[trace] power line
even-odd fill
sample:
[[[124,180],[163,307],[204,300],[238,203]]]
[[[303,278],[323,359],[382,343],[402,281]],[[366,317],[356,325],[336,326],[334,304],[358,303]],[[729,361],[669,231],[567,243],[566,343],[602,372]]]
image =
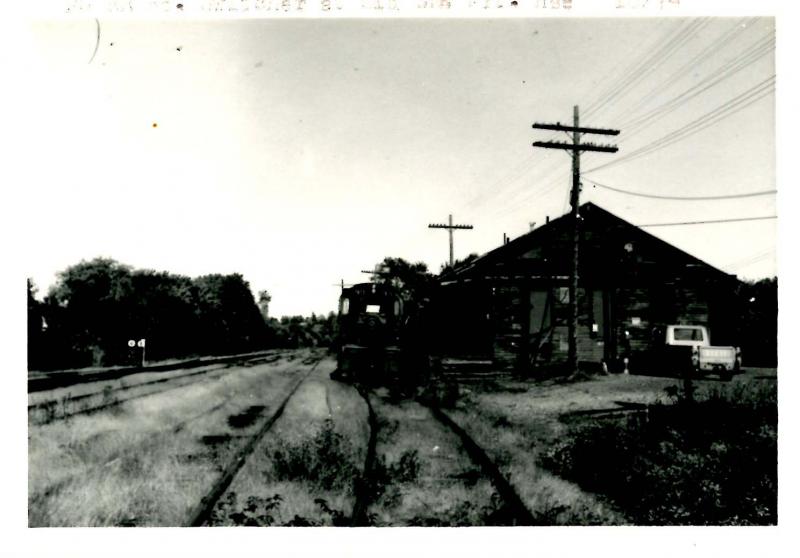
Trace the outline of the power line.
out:
[[[488,188],[475,196],[468,202],[467,206],[473,206],[483,201],[488,195],[504,188],[513,183],[530,170],[531,170],[537,161],[535,156],[530,156],[520,162],[494,183]]]
[[[647,198],[667,200],[694,201],[704,201],[734,199],[752,197],[765,195],[776,194],[778,190],[769,190],[739,194],[708,196],[669,196],[650,194],[621,189],[600,183],[590,178],[585,177],[583,178],[596,186],[623,194]]]
[[[503,217],[521,209],[524,204],[535,197],[540,200],[552,192],[557,187],[568,183],[566,179],[569,175],[569,171],[564,171],[552,180],[548,181],[542,180],[527,191],[521,188],[516,192],[510,194],[510,197],[505,199],[503,205],[497,207],[486,215],[488,219],[493,219]],[[551,171],[544,176],[552,175]]]
[[[679,48],[690,39],[690,35],[706,24],[707,20],[697,20],[684,26],[676,32],[659,47],[654,47],[655,51],[630,67],[624,74],[623,78],[614,86],[601,96],[600,100],[589,105],[585,111],[584,118],[601,110],[607,105],[638,83],[641,79],[656,69],[665,60]]]
[[[754,264],[755,263],[773,255],[775,251],[775,248],[770,248],[758,252],[747,257],[722,266],[720,267],[726,268],[731,271]]]
[[[679,22],[676,28],[669,31],[657,42],[653,44],[649,51],[643,52],[641,56],[627,67],[621,74],[618,80],[605,89],[595,100],[587,105],[584,117],[600,110],[617,91],[621,90],[628,81],[645,67],[654,57],[659,52],[679,35],[683,30],[683,24]]]
[[[560,164],[556,163],[549,167],[540,164],[547,161],[548,152],[544,158],[541,157],[531,156],[518,163],[508,172],[490,186],[485,188],[482,192],[476,195],[463,206],[469,211],[485,201],[491,196],[495,196],[507,190],[512,197],[515,191],[524,191],[524,188],[515,189],[508,190],[514,183],[525,177],[529,173],[535,169],[544,169],[540,177],[542,182],[547,177],[560,168]]]
[[[623,134],[623,142],[634,136],[671,112],[685,105],[685,102],[699,95],[751,65],[766,54],[774,50],[774,33],[771,32],[748,47],[696,84],[660,106],[651,110],[646,114],[628,121],[633,124],[634,131],[627,130]],[[742,20],[671,75],[670,80],[682,73],[709,52],[725,45],[741,33],[748,23],[754,22],[757,18],[751,18]],[[665,146],[684,138],[680,136],[676,137],[668,135],[641,148],[642,152],[632,152],[607,164],[609,166],[647,154],[645,148],[655,149],[659,146],[658,141],[664,141]],[[687,126],[696,125],[700,129],[677,130],[673,133],[681,132],[687,137],[715,123],[709,121],[719,114],[713,111],[705,116],[708,120],[695,121]],[[721,111],[736,108],[732,106],[726,108],[724,104],[717,108]],[[514,190],[524,191],[524,187],[518,187],[510,191],[513,197]],[[532,197],[529,192],[523,199]],[[719,120],[728,116],[720,114]],[[589,170],[596,170],[600,167],[596,167]],[[747,98],[740,101],[746,102]],[[632,109],[629,113],[636,112]]]
[[[640,116],[633,118],[622,125],[629,129],[645,128],[670,112],[685,105],[685,102],[698,96],[722,82],[732,77],[753,64],[765,55],[774,51],[775,37],[767,37],[738,55],[708,75],[702,80],[670,100]],[[631,137],[633,134],[628,133],[627,137]]]
[[[771,33],[749,47],[698,83],[660,106],[653,109],[643,116],[632,119],[633,128],[639,128],[632,133],[628,132],[624,133],[624,140],[634,136],[670,112],[684,105],[686,101],[699,95],[747,67],[764,55],[774,49],[774,38]],[[737,22],[736,26],[700,53],[693,60],[715,47],[718,48],[726,44],[741,31],[742,25]],[[633,157],[638,154],[634,152],[614,161],[613,165]],[[503,185],[505,189],[529,170],[526,170],[510,182]],[[653,142],[645,147],[654,148],[658,145]],[[543,179],[552,173],[554,169],[544,174]],[[524,199],[529,199],[532,193],[528,192]],[[524,187],[519,187],[516,191],[524,191]],[[675,76],[682,71],[674,72],[671,77]],[[684,132],[688,136],[691,129]],[[654,117],[648,121],[649,116]],[[708,118],[713,118],[714,113]]]
[[[672,84],[676,83],[679,77],[695,67],[695,64],[706,59],[707,55],[721,48],[746,29],[749,23],[754,23],[758,18],[743,18],[736,22],[734,26],[724,33],[691,59],[652,89],[649,95],[644,97],[635,105],[626,110],[626,114],[633,114],[640,108],[645,105],[651,96]]]
[[[651,153],[697,133],[718,122],[740,111],[774,91],[775,74],[741,94],[731,99],[695,120],[614,161],[594,167],[585,172],[591,172],[627,161]]]
[[[668,226],[691,225],[725,223],[762,220],[777,219],[777,215],[770,216],[750,217],[715,220],[693,221],[684,222],[664,223],[645,224],[635,225],[638,227],[653,227]]]
[[[736,113],[772,92],[756,88],[730,100],[696,120],[611,162],[591,168],[588,172],[604,168],[646,155],[697,133]],[[650,110],[647,114],[655,118],[651,121],[642,121],[642,116],[631,120],[639,129],[633,133],[639,132],[653,122],[709,88],[737,73],[774,48],[772,37],[761,38],[700,82],[660,106]],[[648,73],[648,64],[658,63],[658,56],[670,56],[676,49],[691,39],[690,35],[700,29],[701,24],[673,29],[667,33],[643,56],[623,73],[619,83],[610,87],[591,104],[585,114],[599,111],[625,89],[633,86]],[[547,195],[560,184],[561,176],[552,182],[547,182],[548,175],[552,175],[558,167],[547,170],[540,168],[532,158],[521,162],[491,188],[478,195],[476,200],[468,205],[474,206],[479,199],[485,199],[487,194],[504,190],[508,195],[522,203],[536,196]],[[684,73],[711,52],[716,52],[741,34],[744,24],[740,21],[734,26],[671,74],[669,80]],[[537,192],[526,191],[527,186],[513,184],[535,169],[537,174],[544,170],[535,188]],[[512,213],[505,208],[498,208],[503,215]],[[625,138],[630,137],[631,133],[624,133]]]
[[[682,140],[682,135],[704,125],[727,112],[751,98],[763,92],[771,93],[770,88],[774,86],[775,75],[773,75],[744,92],[730,99],[704,115],[678,129],[631,153],[629,157],[642,151],[655,147],[660,147],[661,143],[669,143],[673,138]]]

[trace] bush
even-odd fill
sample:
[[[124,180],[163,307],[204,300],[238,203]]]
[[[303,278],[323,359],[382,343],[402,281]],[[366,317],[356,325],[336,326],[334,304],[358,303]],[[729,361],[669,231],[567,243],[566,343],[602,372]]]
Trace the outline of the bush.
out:
[[[254,496],[248,497],[245,506],[240,505],[236,492],[228,492],[225,498],[219,501],[212,513],[210,525],[221,525],[230,524],[246,526],[271,526],[276,524],[275,516],[278,512],[283,498],[278,494],[265,498]]]
[[[305,480],[324,490],[339,489],[352,486],[355,478],[359,475],[359,468],[353,461],[353,449],[335,429],[332,420],[327,419],[320,430],[310,438],[305,438],[294,443],[281,440],[277,449],[267,451],[272,451],[273,474],[280,480]]]
[[[623,422],[583,423],[572,427],[567,439],[543,456],[543,465],[561,475],[577,482],[585,489],[605,495],[623,509],[635,523],[647,525],[769,525],[777,523],[777,408],[774,393],[765,389],[747,393],[742,388],[731,392],[717,391],[691,405],[683,401],[670,405],[651,406],[648,413],[629,417]]]

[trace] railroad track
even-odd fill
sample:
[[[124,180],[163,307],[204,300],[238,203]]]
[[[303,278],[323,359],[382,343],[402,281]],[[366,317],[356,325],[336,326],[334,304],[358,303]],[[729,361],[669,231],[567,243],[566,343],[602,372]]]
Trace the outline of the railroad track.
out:
[[[530,526],[538,524],[514,488],[487,453],[474,439],[437,405],[417,400],[423,407],[427,408],[438,422],[456,435],[465,451],[475,465],[479,467],[483,477],[490,481],[501,501],[497,518],[500,524],[514,526]],[[356,480],[355,501],[351,518],[351,526],[369,526],[368,510],[373,494],[371,488],[375,480],[375,473],[378,425],[377,415],[370,400],[371,390],[356,384],[356,388],[368,406],[370,434],[362,477]]]
[[[44,424],[58,420],[62,420],[76,415],[96,413],[135,399],[156,395],[178,388],[190,386],[200,382],[216,379],[225,375],[230,368],[245,365],[251,365],[258,362],[269,363],[275,362],[281,359],[281,354],[245,358],[237,361],[214,365],[182,374],[126,385],[91,392],[72,397],[68,395],[63,398],[56,398],[29,404],[27,413],[40,413],[45,416],[32,419],[32,424]],[[122,398],[117,395],[161,384],[167,384],[163,388]],[[90,401],[101,397],[99,404],[79,407],[82,402]],[[57,415],[58,405],[62,405],[61,413]],[[67,404],[74,408],[66,409]]]
[[[440,408],[436,405],[426,404],[436,419],[448,428],[461,439],[464,448],[470,457],[481,469],[483,473],[492,483],[503,502],[502,509],[505,524],[513,526],[532,526],[538,524],[531,513],[524,504],[516,491],[484,449],[460,426]]]
[[[88,474],[93,474],[94,472],[110,466],[117,462],[126,455],[133,451],[138,452],[144,452],[160,443],[162,438],[166,436],[171,436],[180,433],[185,427],[193,422],[217,411],[230,403],[237,396],[231,395],[224,398],[222,401],[204,409],[198,413],[169,426],[169,427],[158,430],[134,445],[125,448],[109,456],[107,460],[102,463],[97,464]],[[71,475],[61,479],[49,487],[44,495],[45,497],[53,493],[61,490],[75,480],[76,475]],[[85,476],[88,473],[80,473]]]
[[[374,481],[376,456],[378,424],[376,414],[370,401],[369,392],[363,385],[356,385],[355,388],[367,405],[368,413],[369,436],[366,455],[361,477],[357,478],[355,482],[355,500],[351,516],[350,525],[356,527],[369,525],[369,520],[367,512],[372,495],[370,490]]]
[[[146,366],[128,366],[99,369],[83,369],[43,372],[33,372],[29,374],[28,383],[28,394],[96,382],[116,380],[132,375],[144,373],[158,373],[184,369],[191,369],[264,357],[268,357],[275,354],[284,354],[286,349],[273,349],[251,353],[215,357],[202,357],[175,362],[150,364]]]
[[[281,401],[278,407],[267,417],[254,435],[238,450],[234,454],[223,469],[222,473],[209,492],[200,501],[191,512],[188,517],[187,526],[203,526],[208,522],[218,501],[228,488],[258,444],[262,440],[282,414],[286,406],[292,397],[313,372],[325,356],[313,356],[302,360],[301,365],[313,364],[301,378],[293,384]]]

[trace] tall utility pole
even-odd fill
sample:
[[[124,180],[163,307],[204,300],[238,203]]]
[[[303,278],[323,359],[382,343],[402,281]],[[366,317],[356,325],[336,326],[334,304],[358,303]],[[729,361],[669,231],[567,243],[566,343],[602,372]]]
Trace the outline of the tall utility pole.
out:
[[[580,223],[579,209],[580,185],[580,153],[584,151],[605,152],[615,153],[619,150],[616,146],[587,143],[581,143],[581,134],[619,135],[620,130],[580,127],[579,120],[579,107],[574,105],[573,126],[564,126],[559,123],[553,124],[533,123],[532,128],[537,129],[568,132],[572,134],[572,142],[534,142],[532,146],[546,148],[567,150],[571,152],[572,164],[572,186],[570,198],[572,222],[572,261],[569,286],[570,318],[568,325],[569,336],[568,363],[573,374],[578,371],[577,345],[578,313],[578,306],[577,302]]]
[[[458,229],[471,229],[475,228],[471,225],[453,225],[452,219],[452,215],[448,215],[448,224],[429,224],[428,228],[448,229],[449,235],[449,262],[451,268],[454,264],[453,237],[453,230]]]

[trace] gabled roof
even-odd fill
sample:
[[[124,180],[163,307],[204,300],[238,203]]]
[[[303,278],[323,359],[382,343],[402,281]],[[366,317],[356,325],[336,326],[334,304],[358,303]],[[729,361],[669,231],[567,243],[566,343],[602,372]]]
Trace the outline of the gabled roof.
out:
[[[461,279],[481,274],[499,265],[516,260],[531,250],[549,243],[571,228],[571,214],[565,214],[472,260],[440,276],[440,280],[444,281]],[[657,249],[658,251],[670,254],[670,258],[682,261],[686,267],[702,268],[707,272],[720,278],[734,278],[735,276],[726,273],[632,224],[591,202],[580,205],[580,213],[583,224],[583,230],[606,230],[615,229],[635,237],[638,242],[642,242]]]

